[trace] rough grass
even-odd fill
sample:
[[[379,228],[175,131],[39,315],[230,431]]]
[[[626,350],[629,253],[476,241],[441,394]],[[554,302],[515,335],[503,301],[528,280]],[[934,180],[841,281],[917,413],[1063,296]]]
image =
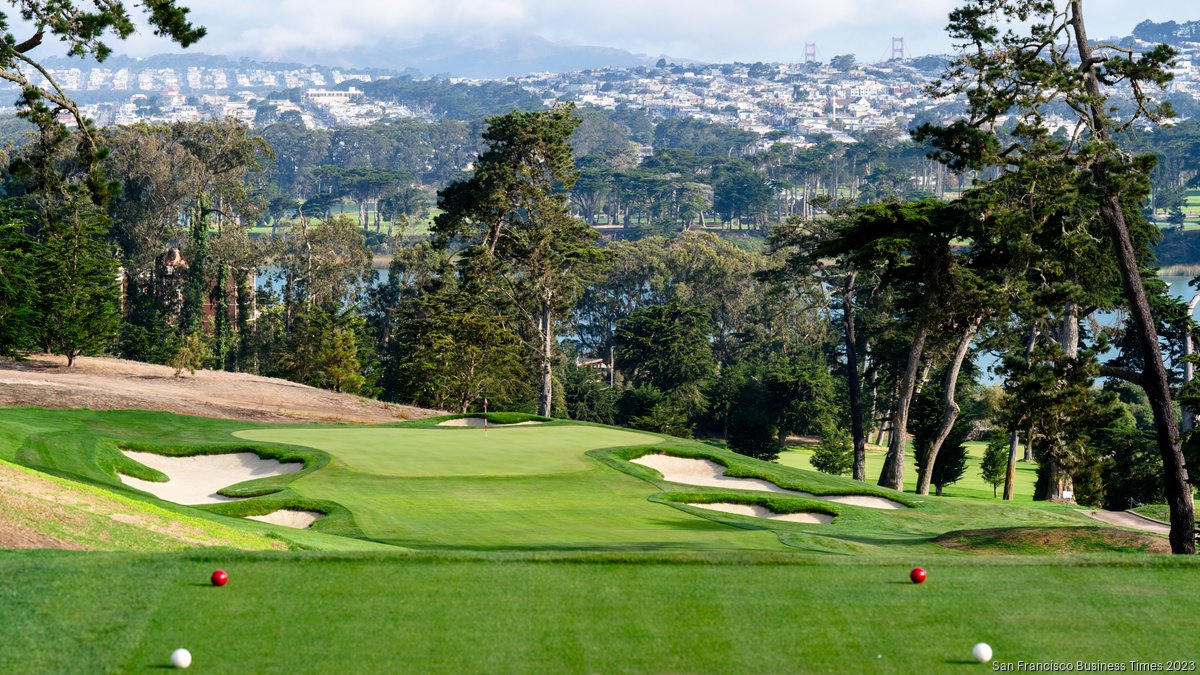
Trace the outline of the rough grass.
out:
[[[265,550],[286,548],[282,541],[226,524],[170,511],[146,502],[81,483],[44,474],[0,460],[0,548],[48,547],[92,550],[153,551],[181,550],[201,546],[218,546]]]
[[[1131,510],[1143,516],[1166,523],[1170,523],[1170,510],[1168,505],[1164,504],[1154,504],[1150,505],[1145,505],[1137,507]]]
[[[1164,538],[1142,533],[1112,528],[1082,527],[1042,528],[1004,528],[948,532],[936,538],[935,542],[947,548],[966,552],[988,554],[1033,555],[1092,553],[1108,552],[1117,553],[1150,553],[1165,554],[1170,553],[1170,545]]]

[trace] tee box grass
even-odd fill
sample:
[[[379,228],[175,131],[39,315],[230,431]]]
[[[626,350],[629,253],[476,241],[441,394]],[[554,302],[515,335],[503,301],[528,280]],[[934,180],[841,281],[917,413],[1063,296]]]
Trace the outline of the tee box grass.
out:
[[[168,553],[0,551],[0,625],[21,627],[0,640],[0,672],[129,672],[166,668],[172,649],[189,648],[196,669],[212,672],[720,672],[962,672],[968,665],[973,643],[989,642],[998,661],[1121,662],[1194,658],[1200,641],[1189,626],[1200,581],[1195,560],[1133,552],[1001,555],[942,547],[933,540],[951,530],[1021,528],[1085,528],[1102,538],[1094,523],[1066,506],[995,501],[976,484],[943,498],[897,493],[779,463],[761,462],[701,443],[629,430],[559,421],[533,426],[484,429],[436,427],[436,421],[368,427],[313,425],[300,428],[132,411],[0,410],[0,458],[122,494],[165,510],[276,537],[295,550],[260,554],[223,548]],[[119,484],[115,471],[135,471],[122,446],[182,455],[238,449],[306,462],[305,470],[228,489],[249,499],[200,509],[164,503]],[[781,504],[808,503],[830,494],[879,494],[910,506],[890,512],[820,501],[836,518],[832,525],[804,525],[699,510],[684,501],[767,499],[747,491],[674,484],[628,460],[653,451],[715,461],[733,476],[756,477],[817,495],[809,500],[772,494]],[[296,531],[233,517],[243,510],[311,504],[332,514],[310,530]],[[216,589],[206,580],[218,566],[230,573],[229,585]],[[906,579],[915,565],[929,570],[929,581],[917,587]]]

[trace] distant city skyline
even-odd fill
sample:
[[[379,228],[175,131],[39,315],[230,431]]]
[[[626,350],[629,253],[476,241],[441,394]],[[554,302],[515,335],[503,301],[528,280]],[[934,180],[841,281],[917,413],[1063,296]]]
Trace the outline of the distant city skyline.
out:
[[[613,47],[653,57],[661,55],[712,62],[803,61],[805,43],[816,43],[820,60],[827,61],[837,54],[854,53],[861,62],[873,62],[889,55],[892,36],[903,37],[908,54],[947,53],[952,46],[944,31],[949,11],[960,3],[956,0],[843,0],[837,3],[808,0],[755,0],[747,3],[728,0],[611,0],[601,3],[572,0],[360,0],[333,3],[324,0],[183,0],[195,22],[207,27],[210,34],[190,51],[270,59],[289,59],[303,53],[308,60],[360,48],[371,49],[414,42],[428,35],[452,36],[465,43],[482,44],[505,37],[534,35],[565,44]],[[1195,0],[1162,0],[1152,3],[1129,3],[1125,0],[1090,0],[1084,6],[1090,34],[1098,38],[1127,34],[1144,19],[1185,21],[1200,19]],[[143,56],[180,50],[145,29],[124,43],[113,43],[116,53]]]

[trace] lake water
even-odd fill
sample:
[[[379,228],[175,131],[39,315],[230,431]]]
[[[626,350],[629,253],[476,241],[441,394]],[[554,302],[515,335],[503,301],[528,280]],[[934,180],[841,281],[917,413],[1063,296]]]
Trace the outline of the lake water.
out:
[[[1161,279],[1169,285],[1169,290],[1174,297],[1187,301],[1200,292],[1188,284],[1193,277],[1181,276],[1162,276]],[[985,384],[998,384],[1002,380],[993,372],[1000,362],[1000,357],[992,352],[980,352],[976,358],[976,362],[983,371],[981,381]],[[1100,312],[1094,315],[1097,322],[1102,326],[1112,327],[1118,323],[1118,316],[1116,312]],[[1116,356],[1116,349],[1111,349],[1100,357],[1101,363]],[[1200,317],[1200,305],[1193,313],[1193,319]]]

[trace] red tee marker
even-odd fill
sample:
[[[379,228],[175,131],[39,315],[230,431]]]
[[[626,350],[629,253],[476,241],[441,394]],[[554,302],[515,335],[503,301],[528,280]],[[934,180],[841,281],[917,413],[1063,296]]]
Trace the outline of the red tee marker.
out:
[[[926,572],[923,568],[917,567],[910,572],[910,580],[915,584],[920,584],[924,582],[927,576]]]
[[[212,585],[220,587],[225,585],[228,580],[228,576],[225,571],[218,569],[213,572],[210,578]]]

